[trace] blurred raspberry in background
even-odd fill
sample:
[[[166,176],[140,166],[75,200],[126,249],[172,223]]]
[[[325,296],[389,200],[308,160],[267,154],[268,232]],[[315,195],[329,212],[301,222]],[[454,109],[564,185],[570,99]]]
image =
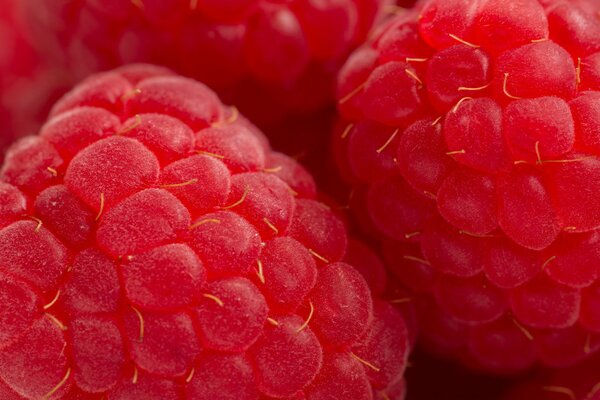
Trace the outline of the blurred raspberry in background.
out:
[[[324,146],[334,112],[334,84],[337,73],[350,53],[366,39],[375,22],[401,10],[389,0],[331,0],[281,1],[259,0],[60,0],[47,1],[21,0],[18,14],[29,29],[28,36],[46,65],[35,74],[45,74],[44,85],[36,88],[21,102],[46,101],[49,91],[60,93],[90,74],[134,62],[145,62],[166,66],[180,73],[205,82],[214,89],[225,102],[234,104],[269,136],[277,150],[296,156],[315,172],[321,169],[329,153]],[[41,104],[25,104],[14,108],[30,113],[35,109],[35,121],[42,121],[48,108]],[[401,2],[403,7],[412,2]]]
[[[241,111],[257,122],[274,123],[289,114],[312,112],[332,103],[334,77],[350,51],[364,41],[375,19],[381,17],[385,9],[383,0],[348,0],[277,2],[258,0],[139,0],[127,1],[69,0],[49,1],[23,0],[23,15],[32,29],[35,42],[50,61],[68,70],[75,81],[91,73],[133,62],[148,62],[170,67],[181,73],[208,83],[224,100],[240,105]]]
[[[36,133],[40,123],[46,116],[51,104],[68,88],[68,72],[48,62],[36,52],[32,45],[28,31],[28,26],[20,17],[17,0],[3,0],[0,16],[0,160],[6,147],[17,137]]]

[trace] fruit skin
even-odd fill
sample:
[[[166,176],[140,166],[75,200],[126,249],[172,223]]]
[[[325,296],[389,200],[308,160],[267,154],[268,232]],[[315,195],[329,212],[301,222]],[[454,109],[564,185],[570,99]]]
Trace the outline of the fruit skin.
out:
[[[329,207],[316,200],[317,192],[311,176],[293,159],[271,150],[263,134],[232,107],[226,107],[207,86],[160,67],[138,64],[91,76],[57,102],[39,135],[20,139],[8,152],[0,175],[0,392],[9,398],[209,399],[334,398],[341,392],[353,399],[369,399],[382,393],[403,399],[403,375],[414,332],[397,308],[383,300],[386,283],[382,263],[372,251],[357,241],[348,241],[345,225]],[[360,262],[360,271],[351,266],[348,262]]]
[[[41,52],[68,71],[76,79],[82,79],[89,74],[134,62],[147,62],[163,65],[208,84],[223,98],[239,107],[244,114],[262,127],[279,123],[284,116],[291,114],[303,115],[333,105],[335,74],[349,53],[364,41],[375,19],[381,18],[386,0],[305,0],[290,2],[276,2],[261,0],[222,1],[206,0],[190,1],[148,0],[131,2],[84,0],[70,0],[40,5],[30,0],[23,2],[24,13]]]
[[[364,230],[377,237],[392,274],[412,291],[420,315],[421,341],[435,352],[458,358],[475,369],[497,373],[515,373],[539,364],[561,367],[576,363],[598,349],[598,263],[600,256],[598,198],[600,173],[596,143],[600,68],[595,61],[600,53],[600,21],[589,11],[598,7],[585,0],[579,6],[563,1],[518,0],[507,6],[502,1],[453,1],[429,0],[413,11],[396,17],[379,27],[377,36],[352,54],[338,76],[338,107],[341,117],[332,141],[339,170],[353,189],[350,202]]]

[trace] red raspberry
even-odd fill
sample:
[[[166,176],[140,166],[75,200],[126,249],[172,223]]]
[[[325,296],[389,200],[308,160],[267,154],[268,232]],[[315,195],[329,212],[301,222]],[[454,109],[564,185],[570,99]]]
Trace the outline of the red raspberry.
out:
[[[215,94],[202,84],[159,67],[135,65],[90,77],[57,102],[39,135],[22,139],[10,149],[0,173],[0,394],[3,398],[50,399],[203,399],[332,398],[373,399],[374,395],[400,399],[410,339],[402,315],[389,303],[372,297],[367,281],[344,260],[347,245],[346,228],[328,207],[315,200],[316,190],[310,175],[291,158],[272,151],[261,133],[233,109],[223,106]],[[380,268],[370,281],[375,289],[381,286],[382,265],[369,250],[357,245],[347,258],[357,260],[364,274],[372,263]]]
[[[339,109],[343,119],[333,143],[342,173],[350,179],[354,188],[352,202],[359,219],[370,231],[378,232],[388,262],[397,279],[413,291],[419,307],[423,341],[440,353],[452,355],[482,369],[499,372],[515,372],[539,363],[554,366],[570,365],[600,348],[600,230],[600,136],[600,20],[591,10],[600,8],[589,0],[581,0],[581,7],[563,0],[474,1],[429,0],[418,9],[386,22],[372,41],[354,53],[340,73],[338,89]]]
[[[2,13],[0,13],[0,162],[3,158],[5,151],[9,144],[17,138],[25,135],[34,133],[39,127],[39,122],[45,118],[51,105],[57,98],[57,92],[62,91],[62,73],[44,63],[33,47],[29,37],[27,28],[19,16],[17,7],[20,3],[16,0],[5,0],[2,4]]]
[[[351,50],[363,41],[386,0],[309,0],[287,1],[257,0],[143,0],[122,1],[74,0],[40,3],[34,0],[22,2],[41,48],[58,65],[63,65],[74,77],[83,78],[90,73],[116,67],[131,62],[150,62],[173,68],[178,72],[205,82],[255,121],[275,121],[289,113],[303,113],[321,108],[333,102],[335,74]]]

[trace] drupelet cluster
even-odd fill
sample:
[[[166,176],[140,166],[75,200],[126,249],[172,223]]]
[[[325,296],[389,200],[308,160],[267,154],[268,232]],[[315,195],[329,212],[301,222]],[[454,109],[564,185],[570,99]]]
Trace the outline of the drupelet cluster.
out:
[[[372,40],[353,54],[338,77],[338,103],[342,118],[333,140],[340,169],[354,187],[350,202],[367,231],[378,235],[391,270],[400,281],[411,289],[419,311],[422,341],[438,352],[452,355],[477,368],[499,372],[516,372],[539,362],[549,366],[566,366],[586,357],[600,348],[600,211],[600,24],[597,1],[529,0],[430,0],[386,23]]]
[[[79,79],[90,73],[120,66],[132,62],[147,62],[164,65],[207,84],[218,92],[221,97],[235,104],[253,121],[274,122],[289,114],[303,113],[329,106],[334,98],[335,75],[350,51],[363,42],[376,19],[383,13],[388,0],[273,1],[269,0],[142,0],[121,1],[75,0],[43,2],[28,0],[23,2],[26,18],[42,51]]]
[[[57,102],[39,135],[23,138],[9,150],[0,174],[0,396],[4,399],[270,399],[401,399],[404,391],[403,373],[410,345],[407,328],[400,312],[388,302],[372,297],[367,280],[344,260],[356,260],[366,272],[376,256],[361,244],[347,239],[345,226],[330,208],[317,200],[313,178],[293,159],[272,151],[262,134],[233,108],[225,107],[205,85],[156,66],[135,65],[90,77]],[[366,276],[375,289],[385,277]]]

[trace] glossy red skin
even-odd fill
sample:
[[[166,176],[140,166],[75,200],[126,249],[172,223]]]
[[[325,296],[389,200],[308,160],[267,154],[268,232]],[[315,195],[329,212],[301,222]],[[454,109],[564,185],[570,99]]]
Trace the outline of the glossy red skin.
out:
[[[600,172],[596,144],[598,73],[596,55],[600,49],[597,4],[585,0],[576,5],[561,1],[518,0],[507,7],[505,1],[428,1],[424,2],[418,10],[400,15],[380,27],[376,36],[351,56],[338,77],[338,108],[341,116],[332,141],[340,172],[352,186],[354,214],[367,232],[378,237],[391,273],[412,291],[419,308],[422,344],[439,353],[453,357],[478,370],[503,374],[527,370],[535,365],[570,366],[595,352],[598,346],[585,347],[597,337],[597,262],[600,258],[598,205]]]
[[[224,106],[209,87],[161,67],[139,64],[91,76],[57,102],[39,135],[23,138],[10,148],[0,172],[0,278],[0,392],[16,398],[201,399],[319,398],[344,393],[358,400],[370,400],[382,393],[403,397],[403,375],[411,345],[408,328],[402,313],[381,297],[386,284],[381,262],[367,247],[347,259],[362,264],[359,270],[346,263],[348,241],[346,226],[329,207],[315,200],[318,191],[310,175],[292,158],[272,151],[264,135],[233,108]]]

